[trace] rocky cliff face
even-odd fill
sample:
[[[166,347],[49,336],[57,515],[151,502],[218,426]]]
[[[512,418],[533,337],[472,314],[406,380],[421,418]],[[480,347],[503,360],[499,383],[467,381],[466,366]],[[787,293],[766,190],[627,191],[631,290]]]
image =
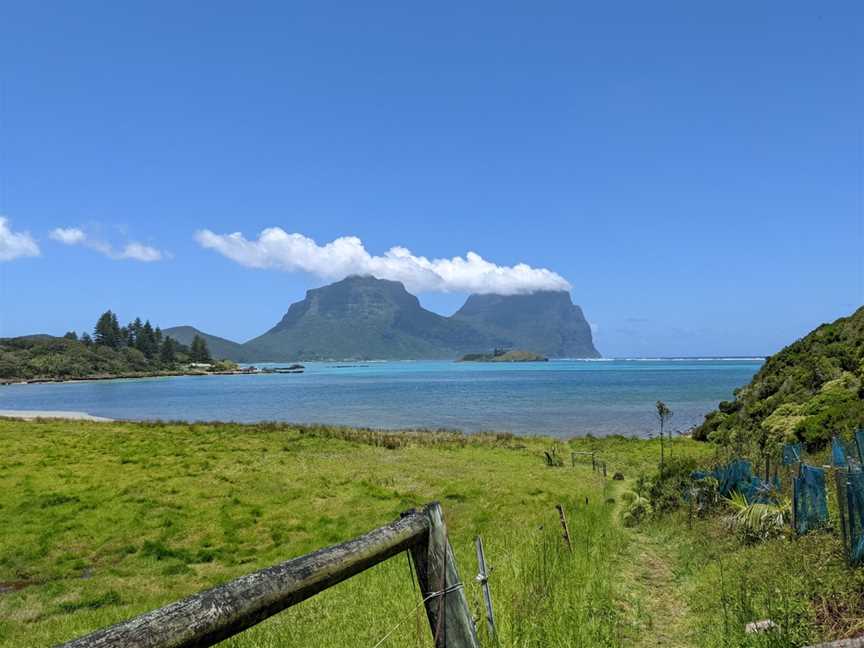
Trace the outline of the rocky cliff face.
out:
[[[350,277],[330,285],[308,291],[305,299],[292,305],[281,321],[269,331],[243,345],[254,357],[277,360],[290,359],[304,360],[338,358],[373,359],[454,358],[467,349],[488,347],[490,340],[467,324],[440,316],[422,308],[417,298],[406,291],[402,283],[366,277]]]
[[[424,309],[415,296],[407,292],[402,283],[368,277],[353,276],[329,285],[308,291],[304,299],[291,305],[281,321],[264,334],[244,344],[231,347],[229,341],[208,336],[204,339],[217,341],[226,358],[252,362],[327,359],[454,359],[466,353],[490,351],[497,347],[520,349],[552,357],[599,357],[580,307],[573,305],[568,292],[541,292],[529,295],[472,295],[457,313],[448,318]]]
[[[503,338],[509,347],[527,350],[551,357],[594,358],[601,356],[594,346],[590,327],[580,307],[572,303],[569,293],[564,291],[542,291],[530,294],[506,296],[496,295],[471,295],[461,309],[453,315],[452,319],[470,324],[485,335]]]

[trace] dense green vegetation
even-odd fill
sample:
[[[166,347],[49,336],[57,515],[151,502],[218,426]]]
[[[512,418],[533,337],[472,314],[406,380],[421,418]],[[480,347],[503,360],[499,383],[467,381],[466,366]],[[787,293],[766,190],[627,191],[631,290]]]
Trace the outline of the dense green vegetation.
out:
[[[205,333],[191,326],[178,326],[164,329],[164,335],[171,337],[179,343],[190,347],[197,336],[203,339],[214,358],[227,359],[237,362],[249,362],[255,359],[243,347],[242,345],[227,339]]]
[[[836,535],[822,532],[798,539],[786,532],[765,539],[743,536],[728,523],[734,509],[721,499],[691,511],[681,488],[693,466],[711,464],[720,448],[683,438],[664,441],[664,470],[659,473],[660,443],[619,437],[574,439],[566,442],[488,434],[469,436],[440,432],[395,433],[315,426],[154,423],[25,422],[0,420],[0,516],[0,646],[47,646],[134,615],[241,574],[343,540],[397,518],[401,510],[441,500],[472,612],[482,619],[482,598],[476,582],[473,537],[484,537],[502,646],[797,646],[812,641],[850,636],[864,628],[864,573],[846,569]],[[234,647],[319,646],[371,646],[401,622],[383,646],[430,645],[429,632],[406,561],[398,556],[226,642]],[[571,554],[563,544],[554,505],[564,504],[575,546]],[[781,627],[768,635],[745,635],[745,624],[769,617]],[[651,503],[645,516],[629,528],[620,522],[639,498]],[[609,478],[592,471],[591,454],[607,463]],[[564,458],[563,467],[547,467],[544,452]],[[482,645],[492,645],[480,623]]]
[[[181,344],[171,337],[163,334],[159,327],[153,327],[150,322],[137,319],[124,326],[120,326],[114,313],[109,310],[99,317],[92,335],[85,332],[80,337],[73,331],[60,338],[43,335],[0,339],[0,380],[63,379],[98,377],[127,376],[165,372],[174,373],[188,369],[190,363],[214,363],[205,341],[199,337],[194,337],[190,346]],[[226,364],[216,368],[228,368]]]
[[[507,351],[496,349],[493,353],[473,353],[462,356],[459,360],[461,362],[544,362],[549,360],[546,357],[532,352],[517,350]]]
[[[769,358],[750,384],[738,390],[733,401],[723,402],[693,434],[698,439],[710,439],[743,452],[747,446],[754,448],[763,454],[775,454],[784,441],[802,440],[814,449],[821,447],[835,434],[848,435],[864,422],[864,307],[852,315],[822,326]]]

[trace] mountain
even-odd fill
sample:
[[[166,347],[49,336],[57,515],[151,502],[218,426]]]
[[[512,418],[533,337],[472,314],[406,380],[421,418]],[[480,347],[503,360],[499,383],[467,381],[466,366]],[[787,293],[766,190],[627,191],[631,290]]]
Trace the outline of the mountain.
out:
[[[163,330],[163,335],[169,336],[183,345],[190,346],[195,336],[199,335],[205,340],[211,355],[214,359],[226,359],[238,362],[246,362],[251,360],[251,356],[244,346],[236,342],[223,338],[205,333],[191,326],[177,326]]]
[[[504,346],[526,350],[551,357],[596,358],[601,356],[594,346],[590,327],[580,307],[573,304],[567,291],[541,291],[530,294],[505,296],[492,294],[480,295],[471,295],[461,309],[452,316],[453,320],[466,323],[490,338],[505,339]]]
[[[693,431],[696,439],[710,439],[729,445],[754,442],[763,448],[774,448],[787,441],[805,441],[812,449],[826,444],[834,434],[846,435],[864,423],[864,306],[850,316],[822,325],[809,334],[770,357],[748,385],[736,391],[734,400],[720,403],[719,408],[707,416],[705,422]]]
[[[415,359],[454,358],[469,350],[485,349],[503,343],[501,339],[478,331],[469,324],[441,316],[422,308],[417,297],[408,293],[400,282],[376,279],[368,276],[352,276],[328,286],[307,291],[305,299],[292,305],[279,323],[267,332],[242,346],[255,358],[279,361],[290,360],[337,359]]]
[[[291,305],[281,321],[265,333],[243,344],[206,334],[190,326],[169,328],[163,332],[188,346],[196,333],[204,337],[213,356],[243,362],[286,361],[328,359],[455,359],[465,354],[490,352],[496,348],[520,349],[550,357],[600,357],[592,342],[590,328],[579,307],[573,304],[568,293],[548,291],[527,295],[472,295],[453,317],[445,317],[424,309],[415,295],[410,294],[400,282],[379,279],[369,276],[351,276],[336,283],[307,291],[304,299]]]

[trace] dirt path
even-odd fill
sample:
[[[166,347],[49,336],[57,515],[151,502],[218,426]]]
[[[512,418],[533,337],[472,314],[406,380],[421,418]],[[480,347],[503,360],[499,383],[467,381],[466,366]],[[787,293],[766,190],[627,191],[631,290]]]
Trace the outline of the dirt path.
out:
[[[673,559],[669,551],[647,533],[637,531],[632,534],[631,559],[623,572],[631,603],[635,603],[635,627],[639,632],[632,638],[634,646],[660,646],[676,648],[684,648],[694,645],[686,627],[687,603],[681,592],[681,585],[677,583],[672,569]]]
[[[673,569],[675,559],[673,547],[664,545],[663,541],[649,531],[637,527],[627,531],[630,536],[630,546],[620,566],[624,599],[622,603],[626,615],[630,622],[630,631],[626,644],[644,648],[659,646],[674,648],[688,648],[695,645],[694,638],[690,635],[686,621],[688,610],[681,583],[677,582]],[[620,491],[626,490],[626,486],[621,486]]]

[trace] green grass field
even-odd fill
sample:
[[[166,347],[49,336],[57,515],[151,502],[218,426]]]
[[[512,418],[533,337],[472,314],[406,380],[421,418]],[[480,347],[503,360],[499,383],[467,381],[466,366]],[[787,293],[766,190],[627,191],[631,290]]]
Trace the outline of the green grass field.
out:
[[[348,539],[395,519],[403,510],[440,500],[474,617],[483,618],[472,539],[480,533],[486,546],[501,646],[795,645],[820,633],[848,634],[861,609],[848,604],[859,578],[843,568],[831,535],[743,547],[714,519],[698,520],[690,530],[686,516],[674,515],[632,530],[619,525],[620,495],[639,473],[657,467],[658,443],[617,438],[557,442],[565,467],[548,467],[542,458],[554,440],[434,433],[386,434],[372,431],[267,425],[106,423],[0,420],[0,646],[49,646],[130,617],[240,575]],[[295,607],[226,642],[229,646],[373,646],[395,627],[383,646],[429,646],[430,635],[406,556],[398,556]],[[790,619],[779,643],[745,643],[742,624],[763,613]],[[715,453],[711,446],[679,438],[668,451],[709,462]],[[571,468],[569,451],[594,451],[609,465],[608,480],[591,470],[590,458]],[[575,546],[572,554],[563,547],[556,505],[565,505]],[[779,555],[793,557],[801,548],[823,559],[802,569],[788,561],[776,569]],[[482,641],[490,646],[483,622],[478,624]],[[626,481],[612,481],[613,471],[623,471]]]

